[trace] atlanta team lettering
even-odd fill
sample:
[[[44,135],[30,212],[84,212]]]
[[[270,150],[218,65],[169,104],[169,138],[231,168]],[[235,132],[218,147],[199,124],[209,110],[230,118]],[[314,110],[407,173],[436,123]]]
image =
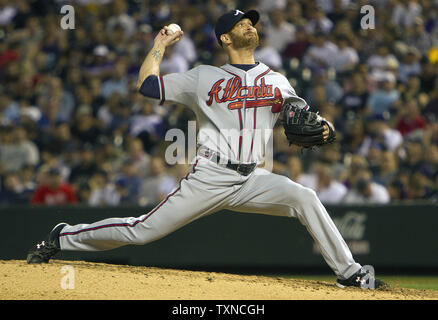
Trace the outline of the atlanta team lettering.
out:
[[[247,100],[245,106],[249,108],[268,106],[272,106],[272,113],[280,112],[283,101],[281,91],[276,87],[274,91],[272,85],[266,85],[264,78],[261,78],[260,85],[248,86],[242,86],[242,80],[238,77],[234,77],[228,80],[224,89],[221,85],[226,79],[221,79],[214,83],[208,94],[210,98],[205,102],[209,107],[214,101],[217,103],[223,103],[230,102],[228,105],[228,109],[233,110],[243,108],[243,99],[254,99],[252,100]],[[223,92],[221,96],[219,95]]]

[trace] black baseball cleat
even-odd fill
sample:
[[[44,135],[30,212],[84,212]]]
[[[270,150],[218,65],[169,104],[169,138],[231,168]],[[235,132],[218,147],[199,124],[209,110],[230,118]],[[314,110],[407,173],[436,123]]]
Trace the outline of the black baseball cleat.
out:
[[[40,243],[36,244],[28,253],[27,258],[27,264],[35,264],[48,263],[50,259],[54,256],[60,251],[59,236],[61,231],[68,223],[58,223],[52,230],[48,235],[46,239]]]
[[[364,289],[374,289],[378,290],[389,289],[389,285],[381,280],[374,277],[361,269],[349,278],[344,280],[338,278],[336,284],[339,288],[354,287],[360,287]]]

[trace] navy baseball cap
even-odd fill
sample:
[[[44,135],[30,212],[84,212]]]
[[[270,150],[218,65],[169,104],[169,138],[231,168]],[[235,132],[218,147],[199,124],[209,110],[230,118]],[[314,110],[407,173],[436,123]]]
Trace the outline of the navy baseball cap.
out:
[[[254,25],[258,22],[260,15],[256,10],[250,10],[245,13],[239,10],[231,10],[225,14],[220,17],[217,21],[215,27],[215,31],[216,37],[220,45],[222,46],[222,41],[220,40],[220,36],[229,32],[233,28],[236,23],[245,18],[248,18]]]

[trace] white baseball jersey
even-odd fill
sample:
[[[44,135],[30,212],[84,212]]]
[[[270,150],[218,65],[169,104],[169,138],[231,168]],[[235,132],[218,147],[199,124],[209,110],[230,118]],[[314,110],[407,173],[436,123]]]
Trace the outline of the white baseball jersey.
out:
[[[297,96],[289,81],[282,74],[273,71],[262,62],[248,71],[227,64],[219,68],[214,66],[202,65],[183,73],[174,73],[160,77],[160,92],[161,104],[168,101],[184,104],[193,110],[199,122],[198,146],[203,146],[220,153],[221,157],[239,163],[261,163],[264,157],[266,144],[280,113],[284,100],[288,98],[295,99],[299,107],[303,108],[307,107],[305,100]]]
[[[222,166],[205,156],[198,154],[190,171],[174,190],[159,204],[149,212],[138,217],[110,218],[90,224],[80,224],[64,227],[60,234],[60,246],[62,250],[83,250],[88,251],[107,250],[130,244],[146,244],[161,238],[195,220],[220,210],[259,213],[297,218],[306,227],[320,249],[322,255],[328,264],[339,278],[347,279],[362,267],[355,262],[348,247],[315,192],[296,183],[284,176],[272,173],[265,169],[257,167],[249,175],[242,175],[235,170]],[[199,66],[185,73],[165,75],[159,78],[161,104],[168,100],[188,105],[196,114],[199,124],[198,144],[219,153],[221,159],[225,157],[232,162],[247,163],[261,162],[264,154],[264,144],[257,140],[256,132],[265,131],[271,133],[285,99],[294,98],[298,106],[307,107],[306,102],[297,96],[285,77],[278,73],[272,71],[265,65],[261,63],[246,72],[231,65],[226,65],[220,68],[208,66]]]

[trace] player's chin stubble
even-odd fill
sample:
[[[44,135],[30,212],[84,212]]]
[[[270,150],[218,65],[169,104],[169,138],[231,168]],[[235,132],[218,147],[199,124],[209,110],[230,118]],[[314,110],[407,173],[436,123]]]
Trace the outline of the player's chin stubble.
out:
[[[244,48],[255,49],[259,44],[259,38],[257,33],[255,31],[254,36],[250,36],[242,35],[242,36],[230,33],[230,37],[232,41],[234,49],[240,49]]]

